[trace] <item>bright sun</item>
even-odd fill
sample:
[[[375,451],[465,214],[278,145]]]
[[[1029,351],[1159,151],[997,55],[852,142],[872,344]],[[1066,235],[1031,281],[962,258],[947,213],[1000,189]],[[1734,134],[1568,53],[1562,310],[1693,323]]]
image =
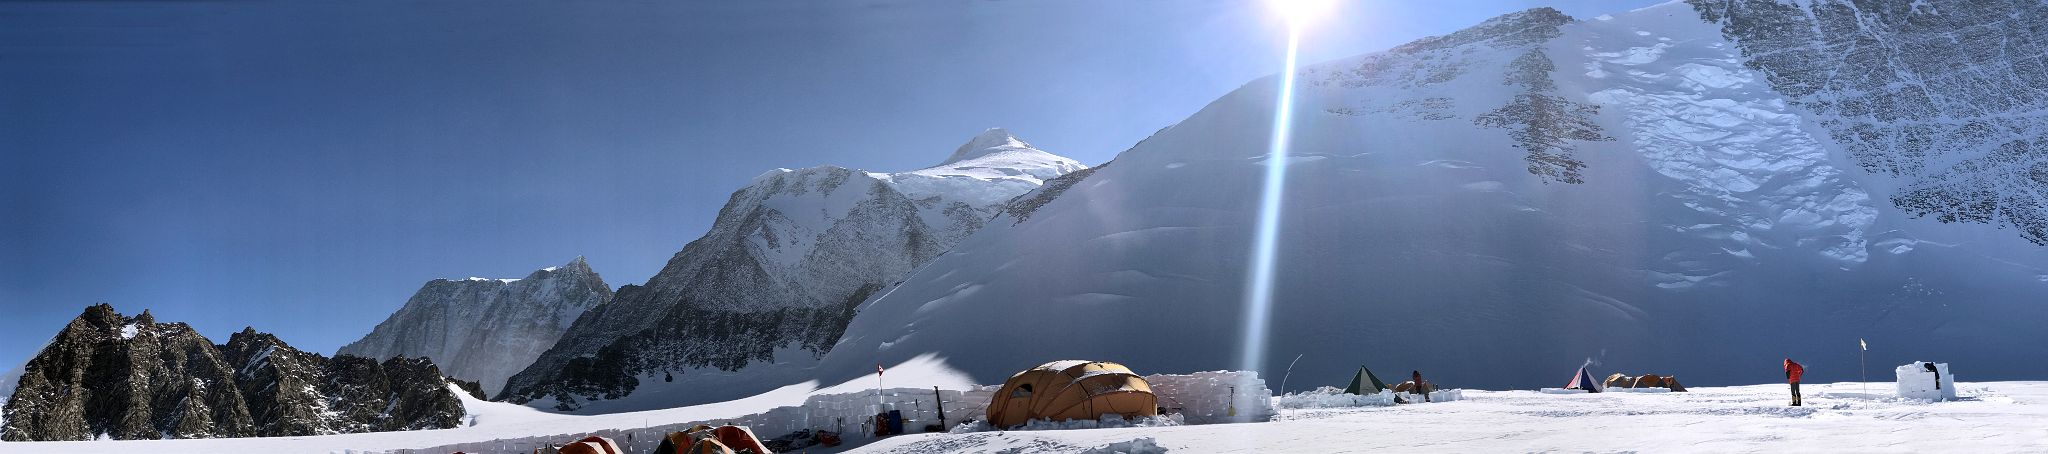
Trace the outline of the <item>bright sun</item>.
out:
[[[1331,10],[1335,0],[1268,0],[1269,5],[1288,22],[1290,27],[1299,29],[1314,21]]]

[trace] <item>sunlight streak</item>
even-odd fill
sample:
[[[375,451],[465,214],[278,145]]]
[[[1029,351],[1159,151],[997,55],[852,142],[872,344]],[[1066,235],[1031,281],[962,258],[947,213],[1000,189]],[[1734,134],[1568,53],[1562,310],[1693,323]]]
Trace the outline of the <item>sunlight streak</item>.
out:
[[[1242,370],[1260,371],[1265,357],[1273,292],[1273,276],[1283,193],[1286,180],[1288,150],[1290,141],[1296,66],[1301,29],[1298,22],[1289,27],[1288,40],[1284,71],[1280,75],[1281,85],[1275,109],[1273,128],[1259,210],[1251,267],[1245,294],[1244,333]]]

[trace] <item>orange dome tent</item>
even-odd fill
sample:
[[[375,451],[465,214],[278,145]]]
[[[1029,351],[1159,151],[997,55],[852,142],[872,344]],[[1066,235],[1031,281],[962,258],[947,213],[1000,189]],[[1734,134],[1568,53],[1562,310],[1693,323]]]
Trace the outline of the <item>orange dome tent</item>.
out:
[[[1157,400],[1148,382],[1124,366],[1115,363],[1067,360],[1047,363],[1014,375],[998,390],[987,409],[988,421],[992,426],[1004,428],[1018,426],[1035,419],[1058,421],[1098,419],[1105,415],[1116,414],[1127,418],[1158,415]]]

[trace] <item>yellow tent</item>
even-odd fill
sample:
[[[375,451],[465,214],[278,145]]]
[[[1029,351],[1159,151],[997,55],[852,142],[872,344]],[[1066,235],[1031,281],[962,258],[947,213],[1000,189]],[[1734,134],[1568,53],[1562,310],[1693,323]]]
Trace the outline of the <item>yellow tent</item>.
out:
[[[1127,418],[1158,415],[1157,399],[1144,379],[1123,366],[1115,363],[1068,360],[1047,363],[1014,375],[998,390],[987,409],[988,422],[995,427],[1014,427],[1035,419],[1058,421],[1073,420],[1094,420],[1109,414],[1117,414]]]

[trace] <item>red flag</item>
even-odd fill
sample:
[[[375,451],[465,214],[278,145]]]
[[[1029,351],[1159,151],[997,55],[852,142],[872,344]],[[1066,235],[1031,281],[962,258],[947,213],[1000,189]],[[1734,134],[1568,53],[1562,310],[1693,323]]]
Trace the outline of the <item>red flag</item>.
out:
[[[879,375],[883,375],[884,371],[883,367],[878,363],[876,366],[878,376]]]

